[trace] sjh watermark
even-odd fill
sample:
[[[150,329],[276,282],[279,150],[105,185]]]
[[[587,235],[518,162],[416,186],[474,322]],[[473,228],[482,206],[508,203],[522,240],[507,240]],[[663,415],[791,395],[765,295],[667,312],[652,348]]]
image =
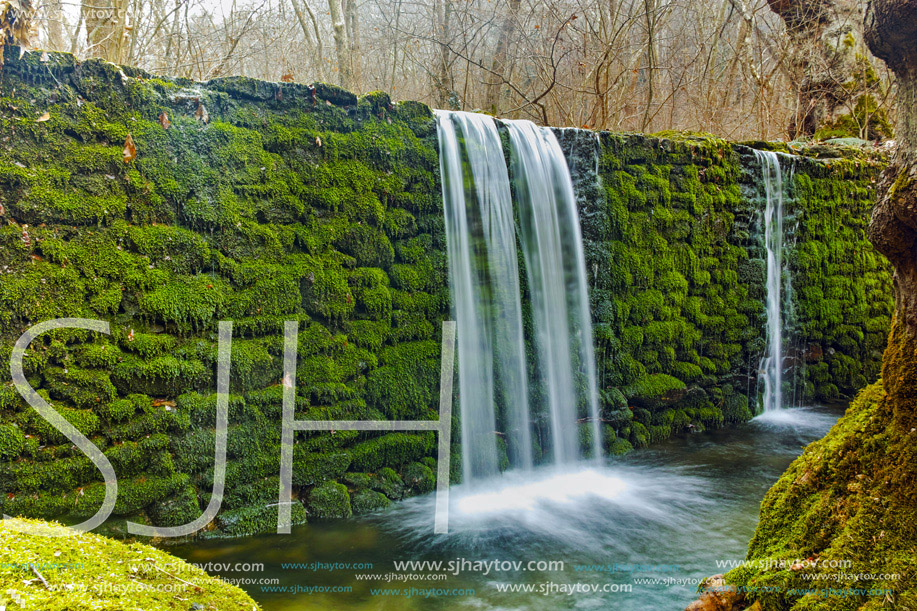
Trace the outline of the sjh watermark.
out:
[[[434,522],[434,534],[448,533],[448,500],[449,494],[452,396],[456,325],[454,321],[443,321],[439,420],[357,421],[336,421],[294,420],[299,321],[286,321],[284,329],[284,347],[280,479],[278,495],[278,535],[291,533],[292,479],[294,436],[296,431],[320,431],[343,430],[366,431],[434,431],[438,433],[438,461]],[[109,324],[105,321],[80,318],[59,318],[37,324],[27,330],[17,341],[12,351],[10,369],[15,387],[28,404],[86,455],[103,475],[106,489],[102,506],[90,519],[69,528],[51,528],[22,522],[3,514],[3,526],[14,531],[32,535],[52,537],[69,536],[94,529],[102,524],[113,512],[118,494],[118,481],[112,464],[102,451],[49,404],[26,380],[23,365],[26,350],[37,337],[46,332],[58,329],[79,329],[110,334]],[[214,474],[213,490],[208,506],[201,516],[187,524],[171,527],[157,527],[128,521],[127,527],[129,534],[156,537],[179,537],[191,535],[203,528],[215,518],[221,508],[225,486],[232,329],[232,321],[219,321],[218,328],[217,390]]]

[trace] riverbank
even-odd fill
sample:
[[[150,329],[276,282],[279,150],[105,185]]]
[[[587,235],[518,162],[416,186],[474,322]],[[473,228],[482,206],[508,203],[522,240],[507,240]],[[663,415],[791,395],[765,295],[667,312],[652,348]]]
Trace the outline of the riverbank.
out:
[[[151,611],[185,609],[193,610],[216,609],[220,611],[257,611],[260,607],[242,590],[208,574],[203,570],[151,546],[138,543],[126,543],[89,533],[76,533],[53,522],[17,518],[0,524],[0,609],[14,609],[26,611]]]

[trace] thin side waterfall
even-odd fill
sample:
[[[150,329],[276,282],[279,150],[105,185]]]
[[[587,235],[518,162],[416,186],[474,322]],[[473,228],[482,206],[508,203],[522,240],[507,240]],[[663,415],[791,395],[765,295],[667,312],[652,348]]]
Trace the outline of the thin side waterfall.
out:
[[[782,318],[783,258],[784,237],[783,224],[784,213],[783,188],[783,175],[778,155],[774,152],[756,150],[755,154],[762,167],[762,176],[766,198],[764,221],[765,229],[766,265],[766,347],[765,354],[760,370],[760,376],[764,383],[764,399],[763,408],[765,412],[780,409],[784,406],[783,395],[783,322]]]
[[[464,482],[495,476],[499,470],[497,443],[498,417],[497,406],[501,406],[510,463],[525,470],[532,467],[532,446],[517,254],[509,180],[501,142],[494,120],[486,115],[437,111],[449,273],[453,313],[458,329],[458,357],[459,401],[461,412]]]
[[[538,369],[542,377],[550,415],[553,460],[557,464],[566,464],[581,459],[577,407],[583,405],[591,425],[593,456],[601,457],[601,423],[599,418],[595,361],[584,252],[575,195],[566,159],[552,130],[538,127],[529,121],[506,121],[511,147],[511,168],[515,183],[520,222],[522,248],[525,260],[534,321]]]

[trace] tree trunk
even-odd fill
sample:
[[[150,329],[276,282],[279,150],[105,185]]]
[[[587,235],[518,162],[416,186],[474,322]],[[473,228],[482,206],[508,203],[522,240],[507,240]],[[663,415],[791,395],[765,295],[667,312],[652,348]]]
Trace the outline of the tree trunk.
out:
[[[353,86],[352,61],[350,55],[350,43],[347,36],[348,32],[346,21],[346,17],[342,0],[329,0],[329,6],[333,28],[336,54],[338,62],[339,76],[339,82],[342,87],[350,91]]]
[[[917,427],[917,44],[917,0],[872,0],[866,19],[865,40],[874,54],[885,61],[897,77],[897,149],[891,164],[884,173],[879,185],[880,198],[873,211],[869,231],[870,239],[877,249],[889,259],[895,268],[896,311],[889,343],[883,362],[883,383],[894,408],[897,424],[908,429]]]
[[[794,138],[813,135],[816,131],[851,94],[843,87],[853,76],[856,69],[856,57],[863,47],[863,21],[859,0],[767,0],[770,8],[783,19],[792,45],[790,64],[797,96],[797,109],[789,128],[789,135]]]
[[[504,18],[494,55],[486,89],[484,108],[496,115],[499,110],[501,96],[506,75],[507,61],[512,45],[513,30],[518,16],[521,0],[509,0],[506,14]]]
[[[66,51],[64,36],[62,0],[47,0],[44,5],[47,12],[47,20],[48,44],[51,49],[58,51]]]
[[[81,6],[81,10],[86,29],[90,55],[116,63],[122,63],[126,29],[128,17],[129,0],[84,0]]]
[[[352,82],[349,88],[352,92],[358,94],[362,93],[362,52],[358,10],[357,5],[357,0],[345,0],[345,21],[347,28],[347,39],[349,43],[349,57]]]
[[[309,45],[314,55],[316,70],[315,79],[319,81],[324,81],[323,56],[323,45],[321,33],[314,12],[309,5],[308,0],[292,0],[293,7],[306,41]],[[303,9],[307,12],[311,25],[307,24]]]
[[[437,93],[438,107],[443,108],[450,107],[450,98],[455,88],[452,81],[451,66],[452,59],[450,49],[451,35],[452,0],[435,0],[434,5],[434,24],[435,38],[438,42],[437,67],[434,78],[434,88]]]

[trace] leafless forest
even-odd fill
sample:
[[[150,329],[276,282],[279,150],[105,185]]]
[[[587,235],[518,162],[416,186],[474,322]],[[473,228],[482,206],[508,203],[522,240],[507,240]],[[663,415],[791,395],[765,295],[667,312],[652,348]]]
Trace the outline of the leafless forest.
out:
[[[863,3],[856,0],[556,0],[81,0],[42,0],[32,7],[37,12],[31,46],[72,52],[82,58],[95,56],[144,68],[152,73],[204,80],[236,74],[274,81],[332,82],[359,93],[383,89],[395,99],[416,99],[437,107],[474,110],[549,124],[631,131],[691,130],[709,132],[732,139],[757,139],[852,136],[872,140],[890,138],[894,87],[885,65],[870,55],[861,36]]]

